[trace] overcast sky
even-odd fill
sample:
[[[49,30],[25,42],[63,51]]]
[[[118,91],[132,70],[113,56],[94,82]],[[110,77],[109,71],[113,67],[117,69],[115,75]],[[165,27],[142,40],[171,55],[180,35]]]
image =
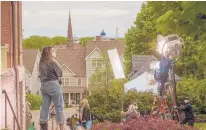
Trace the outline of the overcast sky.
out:
[[[23,31],[24,38],[33,35],[50,36],[48,37],[59,36],[66,36],[67,34],[68,19],[69,13],[69,8],[70,8],[72,23],[73,30],[73,34],[76,37],[81,37],[94,36],[99,35],[103,28],[106,33],[108,37],[116,37],[116,27],[118,27],[118,37],[124,37],[124,35],[131,26],[135,20],[137,14],[141,8],[142,1],[130,2],[74,2],[70,1],[66,2],[35,2],[23,1],[23,7],[22,11],[23,15],[23,27],[24,33]]]

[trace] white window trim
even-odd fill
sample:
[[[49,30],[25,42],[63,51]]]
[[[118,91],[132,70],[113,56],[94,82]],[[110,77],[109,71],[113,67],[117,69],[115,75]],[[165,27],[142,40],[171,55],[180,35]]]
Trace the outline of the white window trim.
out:
[[[93,58],[92,61],[92,68],[97,68],[98,66],[98,61],[101,61],[103,59],[99,58]],[[93,66],[93,61],[95,61],[95,66]],[[102,61],[101,64],[100,69],[102,66]]]
[[[61,81],[63,82],[62,87],[70,86],[70,77],[60,77],[64,80]],[[69,85],[65,85],[65,78],[68,78],[69,80]]]
[[[92,63],[92,68],[96,68],[97,66],[97,60],[96,59],[92,59]],[[93,62],[95,62],[95,66],[93,66],[94,65]]]
[[[83,78],[79,77],[77,77],[77,86],[81,86],[82,86],[82,79]],[[78,84],[78,80],[80,78],[80,82],[81,80],[80,84],[81,83],[80,85]]]

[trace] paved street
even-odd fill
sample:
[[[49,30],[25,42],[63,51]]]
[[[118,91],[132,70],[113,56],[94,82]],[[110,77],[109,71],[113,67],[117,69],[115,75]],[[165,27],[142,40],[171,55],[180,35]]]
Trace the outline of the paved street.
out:
[[[34,110],[36,111],[32,111],[32,119],[35,123],[35,126],[36,130],[40,130],[40,126],[38,124],[40,113],[40,111],[38,110]],[[72,115],[76,112],[77,112],[76,108],[77,110],[77,107],[72,107],[74,108],[69,108],[65,109],[65,117],[66,119]],[[50,119],[49,124],[49,130],[53,130],[52,129],[51,123],[52,124]],[[69,128],[65,129],[68,130],[69,130]]]

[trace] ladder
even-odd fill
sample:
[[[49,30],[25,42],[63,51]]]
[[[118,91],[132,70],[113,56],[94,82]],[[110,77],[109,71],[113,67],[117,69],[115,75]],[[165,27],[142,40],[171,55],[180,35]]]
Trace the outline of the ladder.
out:
[[[171,119],[171,113],[167,103],[166,98],[163,98],[162,101],[161,106],[162,107],[158,108],[158,105],[160,101],[159,97],[156,96],[154,99],[151,113],[151,116],[157,116],[155,115],[159,114],[162,120],[167,119]]]

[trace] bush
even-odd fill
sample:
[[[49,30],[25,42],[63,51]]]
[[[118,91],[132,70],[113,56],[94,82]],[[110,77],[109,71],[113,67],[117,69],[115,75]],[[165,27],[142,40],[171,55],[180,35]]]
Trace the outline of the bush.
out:
[[[203,115],[196,115],[195,117],[195,121],[198,122],[206,122],[206,114],[201,114]]]
[[[123,94],[123,86],[121,82],[116,80],[113,80],[110,87],[98,87],[97,85],[96,89],[91,91],[91,95],[88,98],[88,99],[90,106],[91,112],[100,122],[104,120],[108,120],[112,122],[120,122],[121,120],[122,103],[124,104],[123,107],[124,111],[126,111],[128,107],[130,102],[136,102],[138,107],[141,112],[150,111],[151,111],[153,100],[153,96],[152,92],[144,92],[130,91],[125,94]]]
[[[138,106],[138,110],[142,113],[146,113],[145,112],[147,113],[151,111],[152,106],[154,98],[154,97],[153,93],[149,91],[147,92],[148,91],[143,92],[139,92],[135,90],[131,90],[133,91],[128,91],[125,96],[124,99],[124,110],[125,112],[130,104],[128,103],[132,102],[136,102],[137,106]]]
[[[205,96],[206,90],[206,79],[200,80],[198,80],[194,78],[182,78],[182,79],[177,85],[177,94],[178,104],[181,104],[185,98],[189,99],[191,103],[192,104],[196,114],[206,114],[206,94]]]
[[[42,97],[38,95],[34,94],[27,94],[27,98],[26,96],[28,102],[31,104],[31,110],[39,110],[42,103]]]
[[[91,94],[88,98],[92,115],[94,115],[99,121],[108,120],[114,122],[120,122],[121,118],[121,110],[122,106],[121,103],[123,100],[123,87],[121,83],[117,81],[118,82],[114,81],[116,83],[111,83],[111,87],[97,87],[99,88],[91,91]]]
[[[177,122],[170,120],[162,120],[159,118],[152,118],[148,119],[144,118],[137,118],[124,123],[119,124],[117,123],[112,123],[108,121],[105,121],[102,123],[97,124],[93,126],[91,130],[197,130],[197,128],[194,128],[186,126],[179,125]]]

